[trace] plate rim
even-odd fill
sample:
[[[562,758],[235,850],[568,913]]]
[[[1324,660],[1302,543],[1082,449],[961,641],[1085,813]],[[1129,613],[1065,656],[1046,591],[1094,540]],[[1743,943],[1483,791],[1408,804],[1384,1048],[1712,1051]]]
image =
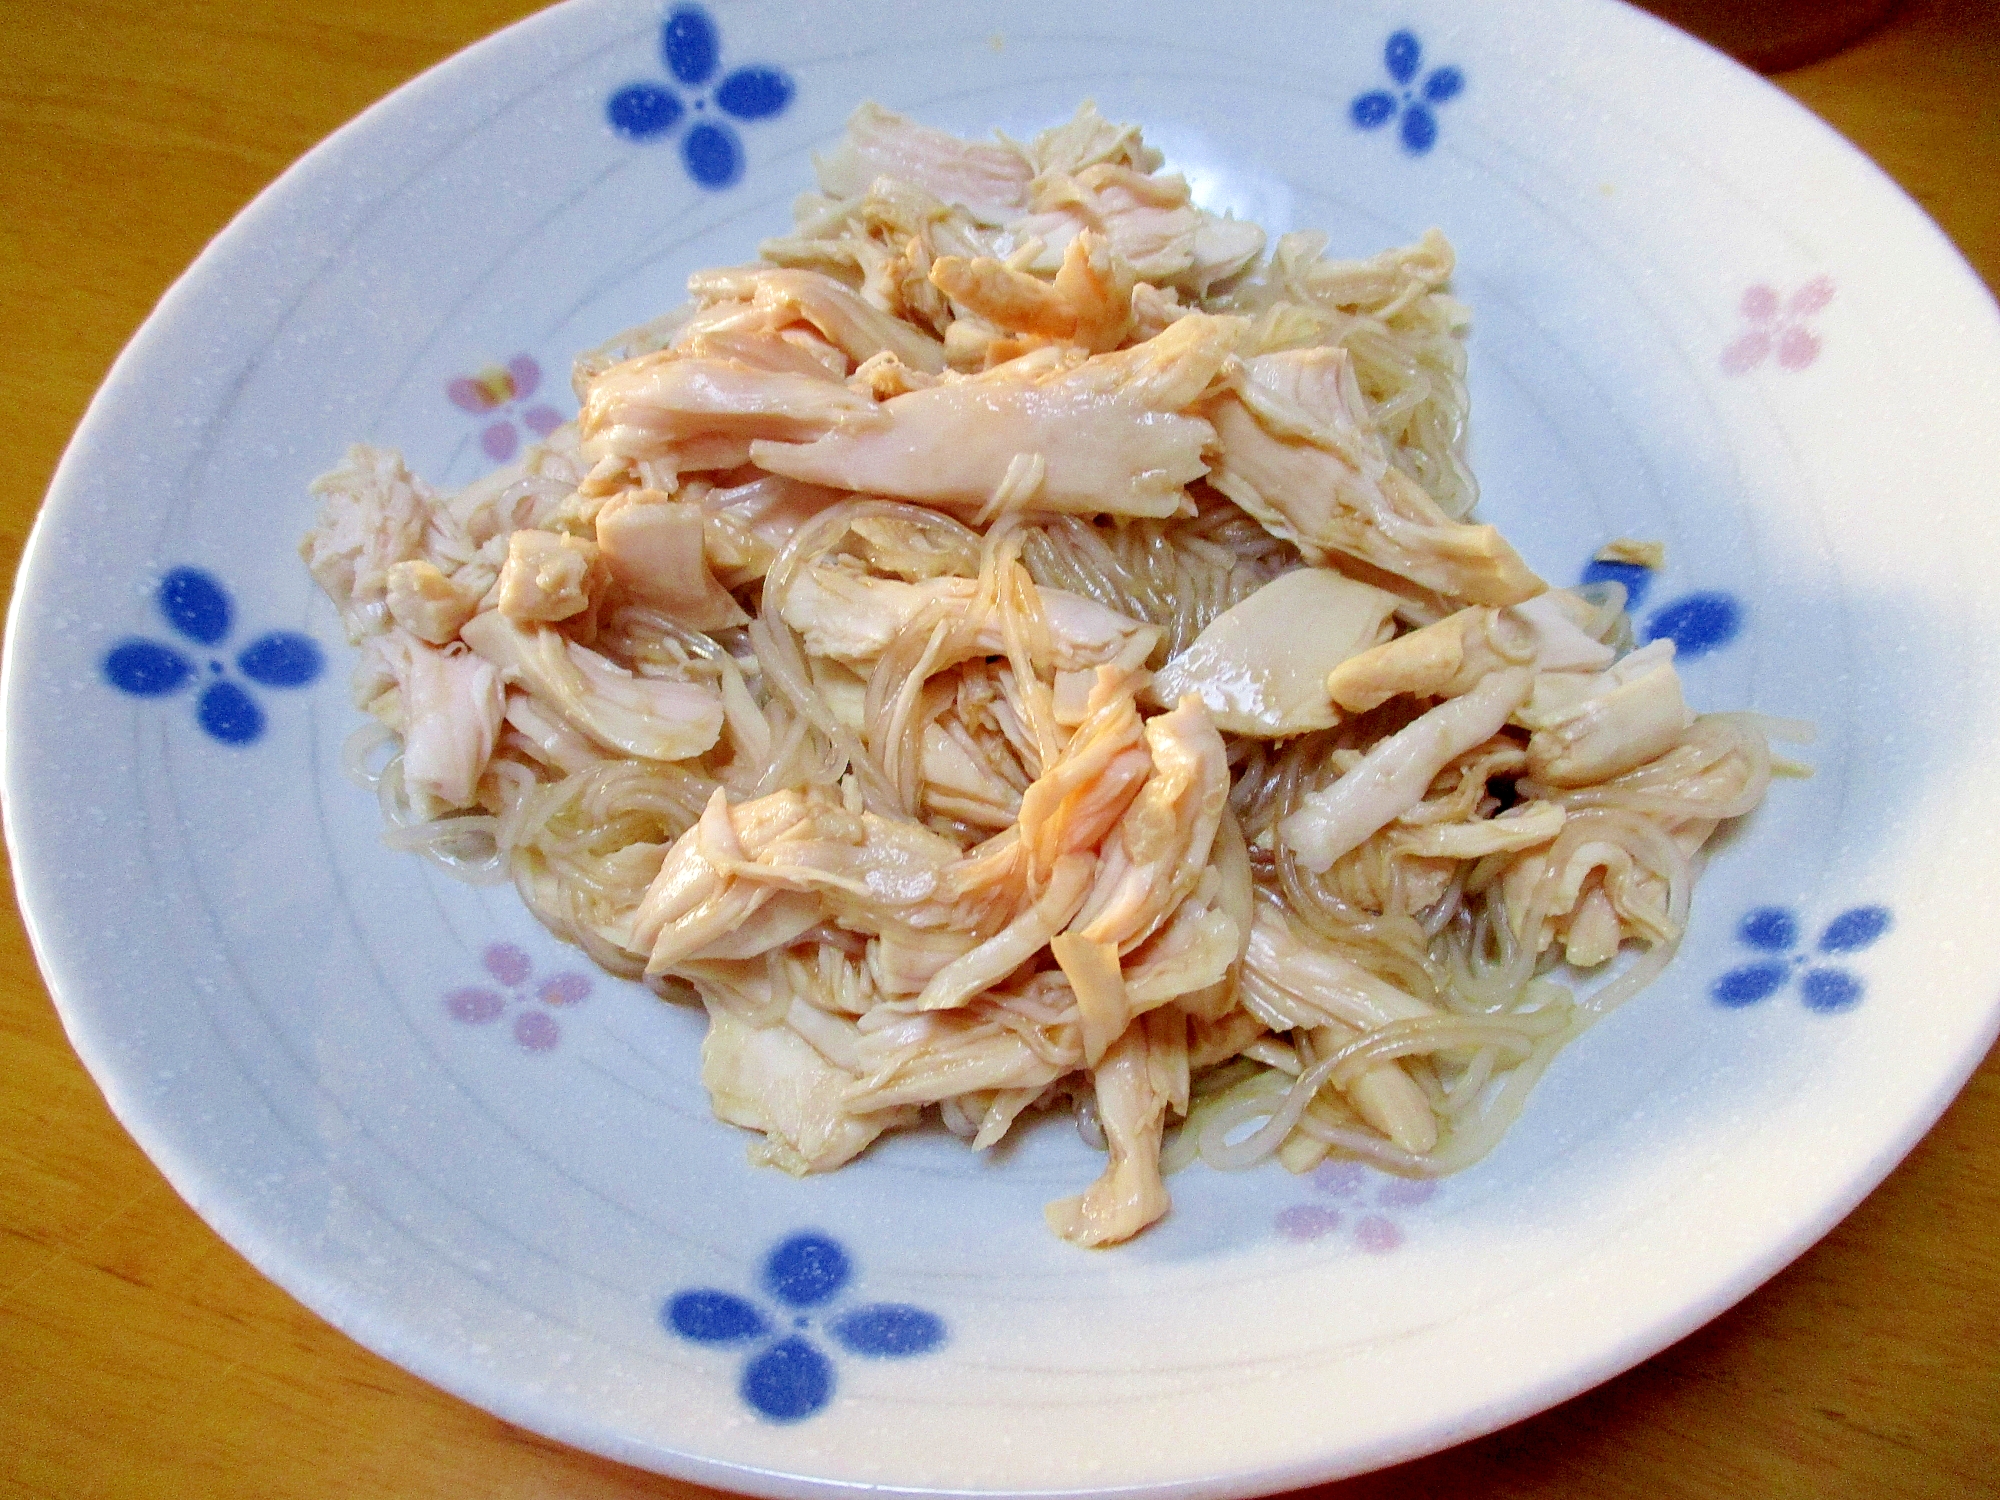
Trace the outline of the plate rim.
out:
[[[143,1108],[124,1088],[110,1038],[100,1035],[57,979],[75,965],[56,952],[44,915],[55,898],[33,852],[25,862],[17,808],[23,788],[15,709],[21,674],[16,648],[25,619],[48,589],[50,518],[79,489],[109,407],[158,343],[168,322],[204,294],[219,262],[259,232],[299,187],[380,122],[454,87],[460,73],[476,72],[496,48],[569,23],[569,17],[615,9],[596,0],[566,0],[473,42],[393,89],[316,143],[257,193],[176,277],[119,352],[94,392],[54,471],[17,565],[0,660],[0,816],[13,865],[17,910],[66,1036],[118,1121],[183,1200],[232,1248],[281,1289],[350,1338],[420,1378],[510,1422],[573,1446],[681,1479],[791,1500],[870,1492],[1044,1497],[1157,1496],[1164,1500],[1215,1500],[1339,1479],[1400,1463],[1476,1438],[1555,1406],[1641,1363],[1736,1305],[1806,1252],[1883,1181],[1937,1122],[2000,1036],[2000,994],[1987,996],[1985,1017],[1955,1062],[1905,1114],[1905,1128],[1850,1170],[1845,1191],[1700,1299],[1629,1334],[1601,1357],[1518,1388],[1511,1399],[1404,1430],[1405,1438],[1369,1451],[1157,1483],[1029,1489],[945,1489],[824,1478],[718,1460],[636,1439],[612,1426],[559,1420],[502,1376],[481,1380],[478,1369],[397,1328],[395,1318],[344,1297],[335,1279],[292,1245],[261,1232],[253,1206],[209,1190],[200,1160],[186,1158],[142,1120]],[[1994,331],[2000,331],[2000,306],[1952,241],[1904,187],[1824,120],[1782,90],[1697,40],[1621,0],[1571,0],[1575,4],[1616,9],[1709,54],[1818,132],[1820,144],[1893,195],[1985,304]]]

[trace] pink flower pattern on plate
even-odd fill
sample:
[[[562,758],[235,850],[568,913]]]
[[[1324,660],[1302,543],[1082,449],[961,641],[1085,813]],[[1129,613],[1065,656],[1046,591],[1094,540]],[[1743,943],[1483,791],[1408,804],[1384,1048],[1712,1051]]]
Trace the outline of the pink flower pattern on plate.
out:
[[[1749,327],[1725,350],[1720,361],[1725,372],[1734,375],[1752,371],[1774,354],[1778,365],[1788,370],[1801,370],[1812,364],[1821,352],[1822,342],[1807,322],[1833,299],[1835,288],[1831,279],[1821,275],[1805,283],[1785,299],[1769,284],[1757,283],[1746,290],[1738,306]]]
[[[482,448],[494,462],[506,462],[518,451],[520,440],[515,421],[538,437],[546,437],[564,422],[561,414],[546,403],[523,407],[539,387],[543,376],[538,363],[528,354],[518,354],[504,366],[490,366],[474,374],[449,381],[445,393],[454,406],[478,417],[498,412],[499,419],[488,423],[479,434]]]
[[[503,942],[488,945],[481,953],[482,966],[502,990],[481,985],[454,989],[444,997],[444,1008],[453,1019],[468,1025],[485,1025],[499,1020],[506,1011],[513,1010],[512,1034],[517,1044],[531,1053],[554,1050],[560,1040],[560,1025],[550,1012],[578,1005],[592,990],[588,975],[568,971],[535,981],[531,957],[519,947]]]
[[[1346,1231],[1358,1248],[1370,1254],[1388,1254],[1403,1246],[1406,1231],[1394,1215],[1429,1201],[1441,1190],[1435,1181],[1394,1177],[1350,1161],[1324,1162],[1304,1178],[1307,1184],[1335,1202],[1307,1202],[1282,1209],[1274,1216],[1274,1227],[1281,1238],[1296,1242],[1317,1241]]]

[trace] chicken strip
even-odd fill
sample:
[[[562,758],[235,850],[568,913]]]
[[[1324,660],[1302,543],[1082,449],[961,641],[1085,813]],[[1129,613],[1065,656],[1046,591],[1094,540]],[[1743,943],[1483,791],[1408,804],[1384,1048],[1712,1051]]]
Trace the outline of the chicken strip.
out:
[[[1304,568],[1283,574],[1214,619],[1189,646],[1158,672],[1151,691],[1162,701],[1172,702],[1187,694],[1200,698],[1220,731],[1280,739],[1333,725],[1341,718],[1328,689],[1329,673],[1358,656],[1370,655],[1389,630],[1398,601],[1393,595],[1322,568]]]
[[[1095,353],[1117,349],[1131,330],[1134,277],[1129,265],[1115,256],[1102,235],[1086,231],[1073,238],[1052,281],[1015,269],[995,258],[940,257],[930,270],[931,282],[963,308],[1008,333],[1025,335],[1042,342],[1075,344]]]
[[[462,808],[474,802],[477,785],[495,746],[507,700],[497,669],[459,644],[441,649],[418,640],[399,628],[369,641],[396,681],[403,738],[402,773],[405,786],[419,798],[432,799],[437,808]]]
[[[609,368],[590,385],[580,420],[584,453],[589,462],[671,460],[679,445],[727,440],[744,445],[758,439],[806,440],[852,425],[883,425],[885,420],[875,402],[836,379],[800,372],[759,369],[735,360],[690,358],[668,350],[644,355]]]
[[[1489,672],[1511,666],[1532,665],[1542,672],[1597,672],[1610,665],[1616,652],[1585,632],[1580,623],[1593,617],[1591,607],[1568,590],[1551,590],[1519,605],[1502,608],[1474,606],[1353,657],[1330,672],[1325,684],[1331,701],[1348,712],[1363,713],[1396,696],[1451,697],[1469,691]]]
[[[1132,1022],[1108,1050],[1093,1073],[1099,1118],[1107,1140],[1109,1160],[1103,1173],[1082,1195],[1050,1203],[1045,1209],[1045,1219],[1058,1235],[1081,1246],[1098,1246],[1126,1240],[1162,1216],[1171,1204],[1158,1164],[1168,1099],[1153,1077],[1145,1017]]]
[[[813,271],[756,265],[695,273],[688,283],[689,293],[705,304],[709,316],[693,326],[717,327],[713,315],[718,311],[731,315],[731,326],[782,330],[793,323],[806,323],[856,365],[887,352],[908,368],[935,375],[945,369],[943,345],[902,320],[871,306],[833,278]]]
[[[822,189],[837,199],[865,194],[876,179],[885,177],[916,186],[945,203],[960,205],[982,223],[1000,224],[1025,209],[1034,170],[1024,155],[1011,145],[968,142],[936,128],[919,124],[872,102],[862,104],[849,119],[843,137],[834,150],[814,162]]]
[[[1244,361],[1244,378],[1208,407],[1220,450],[1210,481],[1277,535],[1293,541],[1311,561],[1342,553],[1441,595],[1477,604],[1506,605],[1528,599],[1544,587],[1494,527],[1454,521],[1411,479],[1390,464],[1345,349],[1320,347],[1260,355]]]
[[[746,623],[750,617],[712,575],[705,551],[705,511],[695,503],[674,500],[655,490],[635,490],[616,494],[597,514],[596,525],[597,546],[613,580],[631,598],[656,607],[690,629],[710,632]]]
[[[946,576],[914,583],[872,576],[838,566],[803,569],[787,591],[779,610],[787,623],[800,632],[810,653],[856,666],[878,658],[899,633],[934,605],[963,611],[979,594],[976,580]],[[1053,654],[1044,665],[1055,671],[1079,671],[1113,661],[1144,662],[1160,632],[1085,598],[1054,589],[1036,589]],[[974,633],[974,649],[984,654],[1000,655],[1006,648],[997,607],[965,623]]]
[[[1031,505],[1043,511],[1165,517],[1181,511],[1185,486],[1208,471],[1202,452],[1216,435],[1207,420],[1181,413],[1199,399],[1219,373],[1241,326],[1233,319],[1190,314],[1144,344],[1076,363],[1030,355],[978,376],[958,379],[893,398],[880,406],[883,423],[838,428],[811,442],[754,441],[750,460],[769,472],[834,487],[977,512],[988,504],[1022,454],[1039,458],[1044,469]]]
[[[686,681],[638,676],[547,626],[524,628],[491,609],[464,625],[460,637],[498,670],[503,681],[518,686],[605,748],[647,760],[675,761],[701,754],[713,746],[723,730],[724,710],[720,694],[712,688]]]
[[[1528,698],[1536,677],[1527,667],[1489,673],[1472,691],[1439,705],[1396,733],[1372,745],[1359,764],[1331,784],[1311,793],[1300,807],[1279,824],[1278,835],[1309,871],[1321,872],[1422,799],[1434,778],[1453,760],[1493,736]]]

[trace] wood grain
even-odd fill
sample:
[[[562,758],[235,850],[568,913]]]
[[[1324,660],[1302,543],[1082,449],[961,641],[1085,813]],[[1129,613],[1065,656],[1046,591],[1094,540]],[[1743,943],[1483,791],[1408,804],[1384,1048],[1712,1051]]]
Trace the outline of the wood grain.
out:
[[[704,1492],[554,1446],[436,1391],[345,1339],[255,1273],[182,1204],[116,1123],[65,1041],[10,903],[0,940],[0,1494],[83,1500],[98,1496],[690,1497]],[[407,78],[532,8],[512,0],[15,0],[5,10],[11,65],[0,93],[0,323],[14,352],[0,364],[0,425],[14,437],[0,480],[0,563],[9,577],[60,451],[113,358],[175,276],[256,192],[319,138]],[[1329,1500],[1464,1494],[1491,1497],[1919,1496],[2000,1494],[2000,1061],[1990,1058],[1939,1125],[1878,1191],[1816,1248],[1733,1311],[1636,1370],[1554,1411],[1454,1451],[1317,1492]],[[1849,51],[1776,80],[1871,154],[1953,237],[1991,286],[2000,280],[2000,10],[1982,0],[1920,0]]]

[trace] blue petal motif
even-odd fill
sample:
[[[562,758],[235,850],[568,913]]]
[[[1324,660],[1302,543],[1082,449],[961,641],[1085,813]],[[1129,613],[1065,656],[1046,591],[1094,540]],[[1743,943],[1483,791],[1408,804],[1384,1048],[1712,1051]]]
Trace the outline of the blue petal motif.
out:
[[[851,1275],[851,1264],[843,1248],[829,1236],[808,1231],[788,1237],[775,1248],[765,1262],[762,1282],[771,1294],[789,1306],[801,1308],[821,1305],[833,1297],[846,1285]]]
[[[1714,984],[1711,993],[1718,1003],[1733,1008],[1744,1007],[1766,999],[1783,985],[1791,970],[1782,960],[1739,967],[1724,974]]]
[[[793,97],[794,85],[788,75],[776,69],[761,67],[747,67],[736,70],[723,79],[715,94],[718,105],[731,116],[746,121],[766,118],[781,113]]]
[[[676,8],[669,16],[662,30],[662,51],[665,62],[675,77],[688,86],[700,86],[712,76],[718,63],[720,47],[718,30],[705,10],[696,5],[685,5]]]
[[[675,1333],[694,1342],[719,1344],[738,1342],[761,1336],[771,1331],[769,1323],[755,1305],[729,1292],[704,1288],[681,1293],[673,1297],[663,1310],[662,1321]]]
[[[1841,968],[1809,968],[1798,984],[1798,991],[1806,1002],[1806,1010],[1815,1010],[1824,1016],[1831,1016],[1843,1010],[1852,1010],[1862,1002],[1862,982]]]
[[[305,635],[289,632],[271,632],[257,638],[237,657],[237,667],[250,679],[267,687],[290,688],[304,686],[317,678],[324,667],[324,657],[318,644]]]
[[[1758,1002],[1782,987],[1805,963],[1805,955],[1798,951],[1799,922],[1792,910],[1776,906],[1753,909],[1738,922],[1737,935],[1746,944],[1780,955],[1774,959],[1733,969],[1715,982],[1710,991],[1718,1003],[1736,1008]],[[1816,1014],[1836,1014],[1858,1006],[1865,992],[1864,980],[1842,967],[1807,967],[1798,977],[1802,1003]],[[1841,954],[1864,948],[1876,942],[1893,925],[1889,908],[1872,905],[1851,908],[1837,915],[1822,932],[1817,946],[1822,953]]]
[[[1625,587],[1627,609],[1635,609],[1641,604],[1650,587],[1654,577],[1654,571],[1639,564],[1597,560],[1591,560],[1582,571],[1581,582],[1586,585],[1604,582],[1618,582]]]
[[[833,1302],[854,1278],[854,1266],[843,1246],[823,1231],[807,1230],[789,1236],[772,1247],[759,1270],[762,1288],[785,1306],[777,1310],[725,1291],[703,1286],[676,1294],[661,1307],[658,1319],[667,1331],[697,1343],[744,1348],[747,1357],[738,1377],[738,1395],[756,1413],[774,1422],[795,1423],[826,1408],[837,1381],[831,1355],[804,1333],[815,1321],[806,1311]],[[829,1315],[822,1328],[846,1352],[873,1359],[901,1359],[930,1353],[947,1341],[946,1323],[936,1315],[908,1303],[873,1303]]]
[[[1368,91],[1352,99],[1348,110],[1355,127],[1373,131],[1400,117],[1397,134],[1406,153],[1415,156],[1427,154],[1436,144],[1440,129],[1435,109],[1462,93],[1468,81],[1463,70],[1453,65],[1435,68],[1417,85],[1423,61],[1422,46],[1414,33],[1404,28],[1389,35],[1384,47],[1384,62],[1393,84],[1393,89]]]
[[[607,118],[615,130],[633,140],[647,140],[668,132],[678,123],[685,110],[678,97],[667,89],[654,84],[632,84],[614,94],[607,104]]]
[[[1727,644],[1740,633],[1745,615],[1741,606],[1732,596],[1723,593],[1700,593],[1687,596],[1664,607],[1652,617],[1646,628],[1648,642],[1670,637],[1675,641],[1678,657],[1693,659]]]
[[[1792,948],[1798,940],[1798,920],[1792,912],[1783,907],[1761,907],[1746,913],[1739,923],[1737,936],[1748,945],[1768,952],[1783,952]]]
[[[833,1391],[834,1373],[830,1362],[818,1349],[802,1338],[792,1337],[779,1342],[749,1362],[744,1371],[739,1390],[746,1403],[766,1417],[777,1422],[796,1422],[812,1415],[825,1407]]]
[[[1426,78],[1422,91],[1424,98],[1433,104],[1441,104],[1457,96],[1465,88],[1465,76],[1458,67],[1447,66],[1435,70]]]
[[[1375,129],[1387,122],[1396,112],[1396,101],[1392,95],[1382,91],[1375,91],[1358,96],[1352,103],[1350,113],[1355,124],[1362,129]]]
[[[1803,975],[1800,985],[1804,1004],[1815,1013],[1830,1014],[1845,1011],[1859,1003],[1865,988],[1860,980],[1846,970],[1835,968],[1810,969]]]
[[[1435,117],[1425,105],[1413,103],[1405,111],[1401,122],[1400,133],[1403,144],[1410,153],[1420,155],[1427,153],[1435,143],[1438,131]]]
[[[934,1314],[908,1304],[883,1303],[861,1307],[843,1315],[829,1327],[834,1338],[852,1352],[873,1358],[901,1358],[927,1353],[937,1348],[945,1338],[944,1322]]]
[[[1399,30],[1388,38],[1384,51],[1385,64],[1390,75],[1398,84],[1407,85],[1415,75],[1421,63],[1421,46],[1415,35],[1407,30]]]
[[[108,653],[103,664],[104,677],[115,687],[127,693],[144,697],[164,696],[181,689],[194,673],[194,666],[176,650],[150,641],[131,640],[120,644]]]
[[[214,738],[229,745],[247,745],[260,737],[265,727],[265,715],[249,694],[232,682],[218,681],[210,684],[202,693],[197,708],[197,718],[202,728]]]
[[[1887,932],[1891,924],[1891,915],[1886,907],[1868,906],[1851,909],[1838,915],[1828,926],[1819,940],[1819,950],[1829,953],[1846,953],[1869,946]]]
[[[161,582],[157,596],[158,605],[165,618],[184,637],[204,645],[215,645],[227,635],[231,626],[232,610],[228,594],[217,580],[201,570],[183,567],[170,571]]]
[[[744,163],[743,152],[734,132],[726,126],[715,123],[699,123],[690,130],[681,142],[681,155],[687,171],[703,187],[717,190],[728,187],[740,178]]]

